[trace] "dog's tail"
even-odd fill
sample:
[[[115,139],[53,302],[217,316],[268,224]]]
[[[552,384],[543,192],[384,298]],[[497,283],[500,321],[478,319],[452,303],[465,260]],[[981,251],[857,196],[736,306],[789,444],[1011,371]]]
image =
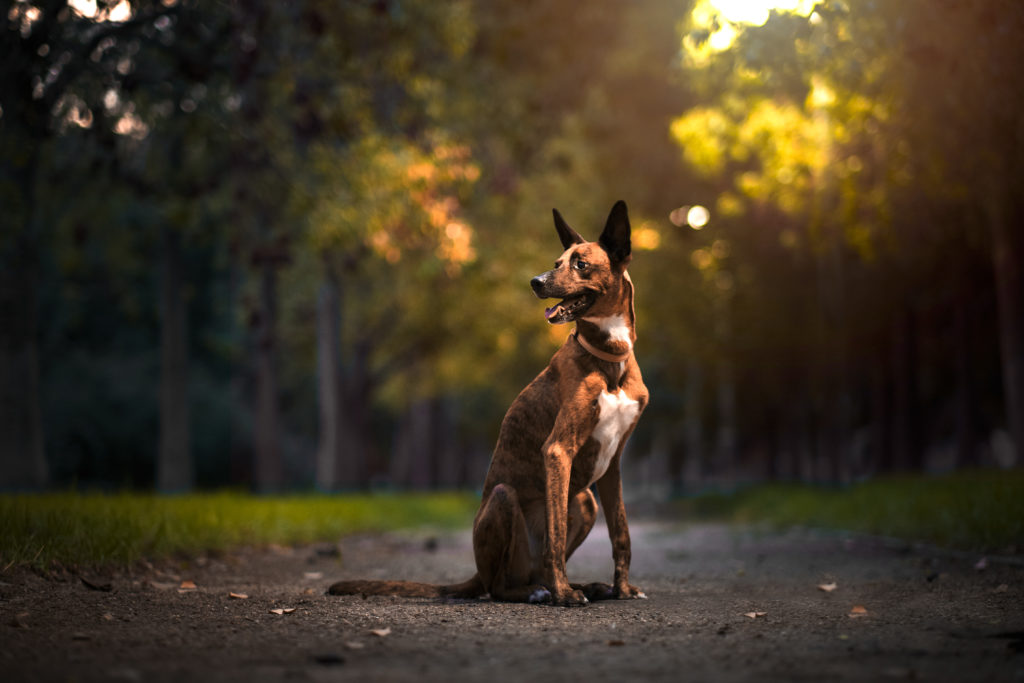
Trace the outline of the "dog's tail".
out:
[[[475,598],[482,596],[487,592],[478,574],[463,583],[447,585],[439,585],[397,580],[357,580],[339,581],[330,586],[327,593],[331,595],[371,595],[409,597]]]

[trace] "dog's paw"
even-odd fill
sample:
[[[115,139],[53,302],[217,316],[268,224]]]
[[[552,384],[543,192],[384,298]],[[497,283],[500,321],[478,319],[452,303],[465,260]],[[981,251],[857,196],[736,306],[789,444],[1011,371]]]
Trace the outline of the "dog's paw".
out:
[[[616,597],[619,599],[647,599],[648,597],[643,591],[636,587],[628,584],[624,586],[620,586],[616,588]]]
[[[528,598],[528,603],[532,604],[547,603],[551,602],[552,598],[550,591],[543,587],[539,587],[530,594]]]
[[[555,604],[568,607],[577,606],[584,606],[589,604],[590,602],[581,590],[569,590],[563,594],[560,598],[554,600]]]

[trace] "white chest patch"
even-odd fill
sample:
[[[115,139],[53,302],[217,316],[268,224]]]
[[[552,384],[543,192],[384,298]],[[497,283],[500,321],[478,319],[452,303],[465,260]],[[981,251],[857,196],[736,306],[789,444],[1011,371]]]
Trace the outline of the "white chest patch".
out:
[[[639,411],[639,402],[627,396],[621,388],[615,395],[603,390],[598,399],[598,422],[591,436],[599,443],[599,451],[590,483],[592,484],[603,476],[627,431],[636,421]]]
[[[585,317],[584,319],[598,326],[609,336],[609,340],[615,342],[624,342],[628,344],[632,347],[629,330],[624,317],[620,315],[600,317]]]

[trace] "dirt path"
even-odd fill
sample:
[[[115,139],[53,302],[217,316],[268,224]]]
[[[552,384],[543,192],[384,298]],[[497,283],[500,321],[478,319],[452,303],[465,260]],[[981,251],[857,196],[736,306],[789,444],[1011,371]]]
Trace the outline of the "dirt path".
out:
[[[338,578],[407,578],[445,582],[466,578],[472,571],[468,533],[444,536],[403,535],[352,537],[333,547],[249,551],[116,576],[80,576],[42,577],[24,571],[0,575],[0,678],[6,681],[433,681],[728,681],[917,680],[1024,681],[1024,568],[1019,561],[991,559],[976,569],[977,558],[890,547],[877,541],[806,532],[767,535],[720,525],[681,526],[645,521],[633,524],[633,581],[649,594],[649,600],[606,602],[573,609],[463,601],[324,596],[325,587]],[[568,567],[572,580],[608,580],[611,568],[609,543],[597,529]],[[196,583],[195,590],[180,589],[182,580]],[[835,583],[834,591],[819,590],[818,585]]]

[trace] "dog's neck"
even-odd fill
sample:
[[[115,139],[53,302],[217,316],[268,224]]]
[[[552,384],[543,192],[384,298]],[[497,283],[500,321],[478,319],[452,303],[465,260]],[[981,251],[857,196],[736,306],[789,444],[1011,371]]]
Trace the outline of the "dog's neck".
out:
[[[633,304],[633,287],[628,275],[624,273],[619,301],[619,305],[615,308],[616,312],[609,315],[584,316],[577,321],[576,337],[585,350],[597,358],[611,362],[623,362],[629,358],[636,340],[635,319]]]

